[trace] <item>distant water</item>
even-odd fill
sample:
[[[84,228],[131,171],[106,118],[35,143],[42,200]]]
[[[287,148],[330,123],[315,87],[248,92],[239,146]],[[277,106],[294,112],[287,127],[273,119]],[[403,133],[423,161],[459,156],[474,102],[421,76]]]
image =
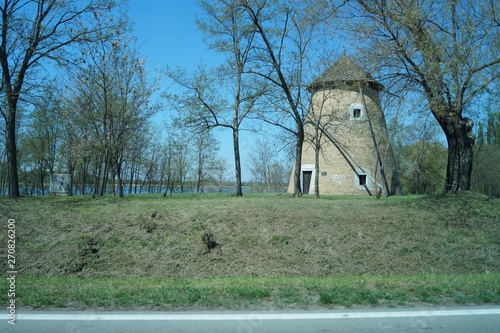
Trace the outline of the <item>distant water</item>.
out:
[[[130,194],[144,194],[165,193],[165,187],[154,186],[150,188],[144,185],[141,190],[139,185],[136,190],[135,186],[133,186]],[[236,193],[236,186],[228,186],[222,187],[222,191],[219,191],[219,188],[214,186],[205,186],[200,193],[215,193],[219,192],[226,193]],[[172,193],[190,193],[196,193],[196,187],[188,186],[184,186],[183,192],[181,191],[180,187],[176,187]],[[243,186],[243,193],[263,193],[265,190],[252,186],[247,187]],[[20,190],[22,196],[33,195],[37,195],[36,188],[29,188],[27,191],[25,187],[21,187]],[[73,195],[82,195],[82,190],[73,188]],[[123,192],[125,195],[129,195],[129,186],[123,186]],[[105,194],[112,194],[112,188],[107,186]],[[50,195],[50,185],[45,188],[45,195]],[[88,187],[85,195],[90,195],[92,192],[92,188]],[[0,193],[6,196],[8,195],[8,189],[6,189]],[[115,194],[119,194],[119,189],[117,185],[115,188]],[[284,187],[279,193],[285,192],[288,190]],[[171,193],[169,189],[167,194]]]

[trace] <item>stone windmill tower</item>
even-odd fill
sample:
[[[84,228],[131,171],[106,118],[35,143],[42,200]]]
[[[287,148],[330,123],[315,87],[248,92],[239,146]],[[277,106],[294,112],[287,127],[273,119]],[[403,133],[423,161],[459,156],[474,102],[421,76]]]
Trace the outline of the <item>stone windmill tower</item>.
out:
[[[318,185],[320,194],[356,195],[368,195],[387,196],[401,193],[398,176],[394,166],[394,160],[385,120],[378,94],[384,88],[348,56],[344,55],[307,87],[312,96],[305,122],[305,140],[302,152],[301,187],[304,194],[315,193],[315,186]],[[294,182],[293,171],[288,191],[293,193]]]

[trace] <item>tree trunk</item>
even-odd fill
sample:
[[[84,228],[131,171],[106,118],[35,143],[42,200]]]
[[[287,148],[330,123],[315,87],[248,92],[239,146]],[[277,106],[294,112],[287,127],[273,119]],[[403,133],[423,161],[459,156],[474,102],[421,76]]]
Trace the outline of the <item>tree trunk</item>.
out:
[[[241,171],[240,151],[239,150],[239,133],[238,126],[234,127],[235,126],[233,123],[233,141],[234,151],[235,165],[236,187],[236,196],[238,197],[243,196],[242,190]],[[235,120],[236,124],[237,120]]]
[[[17,150],[16,143],[16,130],[15,126],[16,120],[15,118],[16,112],[10,105],[9,108],[8,113],[7,132],[7,152],[8,168],[9,190],[9,196],[14,197],[20,197],[19,183],[18,176]]]
[[[116,172],[118,180],[119,197],[124,197],[123,185],[123,181],[121,176],[122,170],[122,164],[121,162],[116,164]]]
[[[82,186],[82,190],[81,194],[86,196],[88,188],[87,180],[87,176],[89,168],[89,163],[87,163],[84,159],[84,162],[82,164],[82,169],[83,169],[81,174],[82,174],[81,182]]]
[[[198,163],[197,176],[196,193],[200,193],[200,189],[202,193],[204,191],[201,189],[203,180],[203,155],[202,157],[203,152],[203,148],[201,146],[200,149],[198,153]],[[202,146],[202,145],[203,144],[199,145]]]
[[[166,186],[165,191],[163,195],[163,197],[167,197],[165,196],[167,195],[170,184],[170,181],[171,175],[169,170],[167,174]]]
[[[133,183],[134,177],[134,164],[132,159],[132,163],[130,169],[130,178],[129,189],[128,194],[132,194]]]
[[[40,163],[40,180],[42,195],[45,195],[44,184],[44,174],[43,165],[44,164]]]
[[[237,83],[235,96],[234,101],[235,102],[232,128],[233,130],[233,142],[235,165],[236,189],[236,196],[238,197],[243,196],[242,190],[241,173],[241,163],[239,147],[239,128],[241,96],[242,77],[243,67],[244,65],[238,68]]]
[[[96,159],[95,163],[94,178],[93,183],[95,184],[93,185],[94,187],[90,194],[94,195],[92,196],[97,196],[99,192],[99,181],[101,176],[102,164],[102,157],[101,159],[97,161]]]
[[[104,196],[106,189],[107,185],[108,171],[109,173],[108,166],[108,149],[106,149],[106,151],[104,159],[104,164],[102,178],[102,182],[99,194],[100,196]]]
[[[301,166],[302,150],[304,139],[304,133],[303,126],[298,126],[297,134],[296,137],[297,141],[296,146],[295,171],[294,176],[294,196],[298,198],[303,196],[302,195],[301,184],[300,185],[301,179]]]
[[[319,187],[319,163],[320,147],[321,149],[320,144],[319,139],[320,141],[319,131],[316,131],[316,136],[315,140],[319,141],[315,142],[315,197],[316,199],[320,198]]]
[[[115,188],[116,184],[116,175],[114,167],[111,167],[111,172],[110,170],[111,176],[111,183],[112,195],[115,196],[116,196],[116,192]]]
[[[469,119],[460,117],[459,119],[447,118],[438,120],[447,138],[448,146],[448,158],[447,171],[444,192],[454,192],[463,190],[466,191],[470,190],[473,158],[474,140],[472,133],[473,121]]]
[[[139,166],[137,166],[136,169],[135,183],[134,190],[134,194],[137,194],[137,189],[139,178]]]

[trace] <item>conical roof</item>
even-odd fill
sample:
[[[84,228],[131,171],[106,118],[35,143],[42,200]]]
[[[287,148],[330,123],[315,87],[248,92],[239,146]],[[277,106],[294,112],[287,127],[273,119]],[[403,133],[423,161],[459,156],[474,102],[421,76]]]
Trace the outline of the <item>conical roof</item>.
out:
[[[361,82],[366,82],[374,89],[379,91],[383,90],[383,85],[378,82],[367,72],[359,65],[349,57],[343,54],[336,62],[310,84],[307,89],[310,92],[323,89],[334,88],[343,84],[351,84]]]

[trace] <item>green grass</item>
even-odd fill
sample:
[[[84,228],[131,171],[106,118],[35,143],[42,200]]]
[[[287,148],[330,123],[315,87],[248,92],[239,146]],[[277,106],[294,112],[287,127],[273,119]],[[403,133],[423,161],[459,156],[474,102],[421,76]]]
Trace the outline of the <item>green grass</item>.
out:
[[[381,306],[410,306],[416,303],[447,304],[451,303],[464,304],[500,303],[500,273],[477,275],[442,275],[383,277],[365,277],[309,278],[304,277],[286,278],[259,277],[247,279],[239,278],[217,279],[101,279],[51,278],[20,278],[16,281],[19,305],[26,308],[64,308],[68,307],[82,310],[91,308],[122,309],[140,308],[162,310],[197,307],[237,309],[242,308],[307,308],[313,306],[338,306],[349,307],[353,305]],[[7,302],[6,293],[2,293],[0,299],[2,303]],[[6,283],[2,280],[0,287],[5,289]]]
[[[242,198],[216,193],[212,194],[177,194],[170,198],[159,195],[135,195],[122,198],[109,196],[93,199],[86,197],[26,197],[18,199],[0,198],[0,220],[16,218],[16,263],[19,273],[19,301],[24,307],[135,308],[224,307],[228,308],[267,307],[351,306],[355,304],[397,306],[422,302],[436,304],[498,303],[500,272],[500,201],[468,192],[457,195],[391,197],[386,200],[367,197],[325,196],[318,200],[309,195],[300,200],[283,195],[249,194]],[[208,252],[201,236],[205,230],[211,230],[218,246]],[[7,246],[0,246],[0,274],[6,274]],[[0,244],[7,244],[7,232],[0,232]],[[93,254],[88,244],[91,239],[96,243],[97,252]],[[6,292],[1,292],[0,301],[6,304]],[[2,290],[6,285],[5,279],[0,279]],[[146,225],[154,229],[146,232]]]

